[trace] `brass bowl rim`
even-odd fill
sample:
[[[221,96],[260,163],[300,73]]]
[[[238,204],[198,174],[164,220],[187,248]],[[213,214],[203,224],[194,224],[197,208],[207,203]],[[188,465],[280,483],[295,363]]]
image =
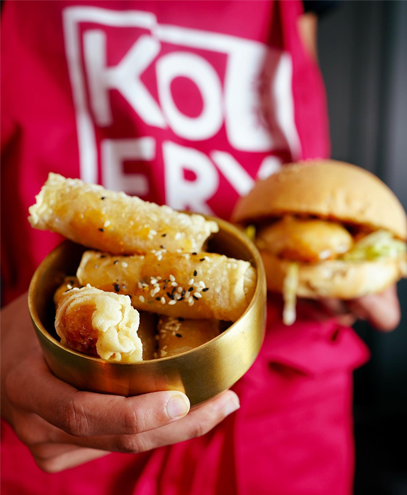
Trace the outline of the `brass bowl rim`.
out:
[[[51,262],[60,246],[69,240],[65,239],[57,246],[45,257],[37,268],[30,282],[28,293],[28,305],[31,318],[37,330],[49,341],[54,345],[66,352],[87,360],[117,366],[142,366],[154,362],[154,363],[174,360],[182,356],[198,352],[202,348],[210,345],[219,340],[232,331],[237,323],[241,321],[256,303],[258,294],[261,290],[261,285],[265,283],[266,275],[261,257],[254,243],[246,236],[244,232],[234,225],[222,219],[206,215],[201,215],[210,221],[215,221],[221,229],[236,236],[239,240],[249,248],[250,253],[255,264],[256,274],[256,285],[254,293],[250,302],[244,313],[223,332],[221,334],[207,342],[195,348],[176,355],[131,363],[123,363],[105,360],[80,353],[64,346],[49,333],[43,325],[39,317],[34,302],[34,292],[39,278]]]

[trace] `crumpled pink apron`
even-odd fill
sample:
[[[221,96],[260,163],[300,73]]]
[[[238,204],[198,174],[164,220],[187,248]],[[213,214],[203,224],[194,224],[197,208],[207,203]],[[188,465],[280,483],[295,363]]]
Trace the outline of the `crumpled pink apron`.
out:
[[[61,0],[57,2],[4,2],[2,16],[2,200],[11,206],[2,220],[2,274],[5,303],[25,291],[35,268],[59,239],[56,235],[32,230],[26,221],[27,211],[50,171],[119,187],[127,173],[133,180],[122,183],[125,190],[136,181],[142,198],[181,208],[200,209],[228,219],[235,202],[255,180],[291,160],[330,156],[324,86],[316,64],[303,50],[296,25],[303,8],[300,1],[145,2],[130,0],[125,2],[93,0],[83,1]],[[347,495],[351,493],[353,462],[351,406],[352,396],[352,370],[368,359],[366,348],[351,329],[340,327],[333,319],[322,323],[313,321],[305,308],[299,308],[297,322],[289,329],[280,323],[281,306],[269,300],[267,337],[256,363],[234,388],[241,398],[241,409],[204,437],[139,455],[115,454],[57,474],[45,474],[36,465],[29,452],[6,423],[2,423],[2,495],[108,495],[197,494]],[[150,51],[157,50],[143,73],[136,75],[155,109],[155,120],[140,107],[133,108],[119,87],[99,87],[99,98],[90,99],[97,80],[90,84],[91,66],[84,53],[85,34],[89,43],[97,43],[101,73],[119,65],[127,54],[147,43]],[[173,80],[168,91],[172,59],[192,62],[176,67],[188,75]],[[140,160],[127,156],[123,142],[130,150],[145,153]],[[103,97],[111,109],[112,125],[105,107],[94,107]],[[221,103],[206,113],[202,111],[218,95]],[[202,187],[191,194],[191,183],[203,179]],[[263,73],[255,63],[266,64]],[[199,196],[201,208],[193,208]]]

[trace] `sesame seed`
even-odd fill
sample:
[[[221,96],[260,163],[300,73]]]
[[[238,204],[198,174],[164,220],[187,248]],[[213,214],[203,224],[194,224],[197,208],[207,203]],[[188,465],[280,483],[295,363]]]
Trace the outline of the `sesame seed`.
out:
[[[128,267],[128,263],[124,262],[121,263],[124,268],[127,268]]]
[[[100,258],[106,258],[106,255],[101,255]]]
[[[193,276],[197,276],[198,273],[197,270],[194,270],[193,274],[195,275]]]
[[[157,235],[157,232],[154,230],[150,230],[149,235],[153,236]]]
[[[104,229],[102,228],[97,229],[101,232],[104,232]]]
[[[161,302],[164,306],[165,302],[166,302],[164,297],[161,297]]]
[[[139,299],[142,303],[146,300],[145,299],[141,294],[139,297]]]
[[[173,297],[173,295],[169,292],[166,293],[169,298],[172,299]]]
[[[197,298],[194,294],[193,298],[196,300],[198,300],[198,296]]]
[[[142,282],[138,282],[138,288],[142,289],[143,287],[143,286]]]
[[[202,298],[202,296],[199,292],[195,292],[193,297],[197,299],[200,298]]]
[[[177,282],[172,282],[171,286],[173,287],[177,287],[178,286]]]
[[[173,282],[175,281],[175,277],[174,276],[170,274],[169,277],[170,281]]]
[[[178,232],[177,234],[176,232],[175,239],[176,240],[177,240],[181,238],[182,234]]]
[[[167,234],[165,233],[160,236],[162,237],[166,237]]]
[[[210,261],[210,258],[207,256],[205,256],[204,259],[208,261]]]
[[[157,260],[160,261],[162,260],[162,255],[161,254],[157,256]]]
[[[205,283],[202,281],[200,281],[199,284],[202,288],[205,288]]]
[[[113,287],[115,291],[115,292],[119,292],[120,290],[120,284],[116,283],[113,283]]]
[[[107,198],[104,196],[99,199],[104,200]]]
[[[175,300],[170,300],[168,304],[171,305],[175,305],[177,301]]]
[[[197,255],[197,252],[193,252],[192,255]]]
[[[182,287],[178,287],[177,290],[177,292],[181,293],[183,290],[183,288]]]
[[[205,260],[205,258],[201,258],[199,261],[201,262]]]
[[[192,306],[194,304],[194,300],[190,299],[188,302],[189,306]]]
[[[209,290],[209,288],[205,288],[201,291],[205,292]]]
[[[186,292],[186,290],[183,290],[181,294],[182,297],[185,296]]]
[[[108,219],[104,224],[104,227],[107,228],[111,223]]]
[[[67,285],[67,289],[72,289],[73,288],[72,285],[68,284]]]
[[[120,261],[118,260],[116,260],[112,263],[115,265]]]
[[[194,279],[190,279],[188,282],[188,285],[192,285],[194,283]]]
[[[190,292],[194,290],[193,286],[192,288],[191,286],[188,290],[188,292]]]
[[[158,280],[162,280],[162,277],[161,276],[157,276],[156,279]]]
[[[152,277],[150,279],[150,283],[153,285],[157,284],[157,279]]]
[[[183,337],[182,336],[181,334],[177,333],[174,335],[179,338]]]
[[[176,252],[180,253],[183,251],[181,249],[177,249]]]

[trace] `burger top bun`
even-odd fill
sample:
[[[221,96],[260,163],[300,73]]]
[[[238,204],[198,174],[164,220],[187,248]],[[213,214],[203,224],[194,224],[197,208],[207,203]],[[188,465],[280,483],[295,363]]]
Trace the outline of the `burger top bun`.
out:
[[[307,214],[329,219],[334,219],[346,223],[365,225],[375,230],[386,229],[404,241],[407,237],[407,217],[401,204],[395,195],[381,180],[371,173],[354,165],[332,160],[317,160],[284,166],[282,170],[262,181],[258,181],[248,195],[240,199],[232,215],[232,221],[246,223],[262,219],[281,216],[285,214]]]

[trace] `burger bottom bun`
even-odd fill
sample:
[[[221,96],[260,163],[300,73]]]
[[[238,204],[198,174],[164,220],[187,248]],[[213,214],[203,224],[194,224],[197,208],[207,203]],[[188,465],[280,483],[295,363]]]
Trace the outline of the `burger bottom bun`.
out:
[[[337,298],[346,300],[360,297],[364,295],[382,292],[403,277],[407,276],[407,260],[405,256],[393,259],[384,259],[373,261],[343,261],[339,260],[325,261],[314,264],[299,263],[297,296],[308,298]],[[266,250],[260,250],[266,273],[268,290],[282,293],[284,279],[285,279],[290,261],[278,258]]]

